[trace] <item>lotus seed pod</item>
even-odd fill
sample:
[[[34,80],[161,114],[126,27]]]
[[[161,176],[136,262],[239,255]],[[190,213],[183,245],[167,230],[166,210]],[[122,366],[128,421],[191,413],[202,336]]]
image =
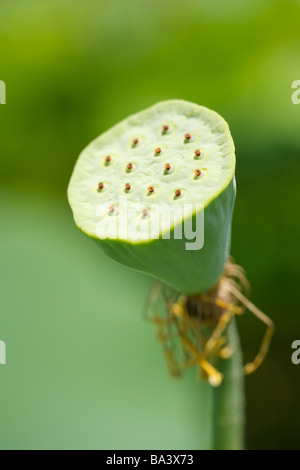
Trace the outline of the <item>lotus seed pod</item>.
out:
[[[181,100],[169,100],[157,104],[145,110],[130,116],[101,135],[84,149],[75,166],[68,188],[68,196],[76,224],[81,230],[98,243],[105,253],[118,262],[151,275],[183,293],[192,294],[204,292],[214,287],[220,278],[229,254],[231,222],[235,197],[235,157],[233,141],[227,124],[220,115],[202,106]],[[198,242],[202,232],[204,237],[204,243]]]

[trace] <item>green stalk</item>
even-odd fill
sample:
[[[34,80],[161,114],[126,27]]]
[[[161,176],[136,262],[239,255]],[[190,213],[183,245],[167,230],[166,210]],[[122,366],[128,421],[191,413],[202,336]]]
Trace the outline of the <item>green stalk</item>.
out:
[[[214,429],[213,433],[214,449],[223,450],[241,450],[244,446],[244,424],[245,420],[244,415],[244,377],[242,365],[242,356],[238,332],[236,326],[235,321],[233,318],[228,327],[227,332],[229,343],[234,351],[232,358],[220,361],[220,365],[219,370],[225,375],[221,386],[214,390],[214,400],[213,423]]]

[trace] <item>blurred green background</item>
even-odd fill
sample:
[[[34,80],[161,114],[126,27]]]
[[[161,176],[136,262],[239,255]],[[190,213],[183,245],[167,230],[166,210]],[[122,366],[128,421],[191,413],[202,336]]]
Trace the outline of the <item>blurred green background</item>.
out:
[[[0,449],[35,448],[122,448],[193,449],[210,438],[200,431],[201,410],[197,400],[197,385],[192,374],[178,383],[169,379],[153,327],[142,320],[141,309],[151,283],[147,276],[129,270],[111,261],[75,227],[66,198],[66,188],[77,156],[90,140],[126,116],[164,99],[181,98],[207,106],[219,112],[229,123],[236,146],[238,194],[233,224],[232,255],[246,270],[252,286],[251,300],[275,320],[276,332],[269,356],[259,371],[246,379],[247,414],[246,443],[248,449],[299,449],[300,406],[300,367],[291,363],[291,342],[300,337],[298,295],[300,280],[299,220],[300,136],[300,105],[293,105],[291,83],[300,78],[300,1],[252,0],[155,0],[140,2],[136,0],[47,0],[2,0],[0,8],[0,77],[7,85],[7,104],[0,107],[1,245],[0,337],[7,345],[7,366],[0,366]],[[256,352],[264,329],[249,313],[238,321],[245,358],[250,360]]]

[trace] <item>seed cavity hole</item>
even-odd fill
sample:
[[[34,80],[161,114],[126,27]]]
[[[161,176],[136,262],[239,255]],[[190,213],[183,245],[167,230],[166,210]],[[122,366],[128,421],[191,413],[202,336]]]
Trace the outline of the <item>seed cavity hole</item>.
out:
[[[159,156],[163,154],[164,152],[164,150],[160,147],[156,147],[154,151],[154,155],[157,156]]]
[[[190,143],[195,141],[195,137],[194,135],[190,133],[186,133],[184,136],[184,143]]]
[[[132,145],[131,143],[132,148],[136,148],[139,144],[140,143],[139,138],[135,137],[137,138],[133,138],[132,141]]]
[[[136,170],[136,165],[131,162],[129,162],[125,167],[126,174],[127,173],[131,173]]]
[[[148,209],[144,208],[141,212],[141,218],[144,219],[148,219],[150,216],[150,211]]]
[[[133,191],[133,187],[132,187],[131,183],[126,183],[124,187],[124,191],[125,193],[129,193]]]
[[[176,189],[175,189],[173,197],[174,200],[177,200],[183,197],[184,195],[184,193],[182,189],[178,188]]]
[[[105,162],[104,160],[105,166],[109,166],[112,162],[112,157],[109,155],[108,154],[105,158]]]
[[[204,151],[199,150],[201,149],[196,149],[194,153],[194,159],[198,160],[202,159],[204,155]]]
[[[204,168],[200,169],[196,169],[194,172],[194,177],[193,175],[194,180],[198,180],[202,179],[205,175],[205,174],[204,170],[208,170],[207,169],[202,169]]]
[[[173,126],[172,126],[169,124],[166,124],[162,125],[162,127],[161,134],[163,135],[167,135],[172,133],[173,131]]]
[[[103,182],[99,182],[97,187],[97,191],[99,192],[103,192],[105,188],[105,186]]]
[[[155,190],[154,186],[150,186],[147,188],[148,192],[147,195],[149,196],[154,194],[156,192],[156,188]]]
[[[166,175],[170,175],[175,170],[175,166],[171,165],[170,163],[166,163],[164,166],[164,172],[162,172]]]
[[[109,216],[114,216],[118,215],[119,212],[117,207],[115,205],[111,205],[108,207],[107,214]]]

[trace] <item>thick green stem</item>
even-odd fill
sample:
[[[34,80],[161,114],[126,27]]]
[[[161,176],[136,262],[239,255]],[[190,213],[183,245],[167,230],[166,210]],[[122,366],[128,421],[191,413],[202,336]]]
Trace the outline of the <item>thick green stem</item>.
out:
[[[214,448],[220,450],[238,450],[243,449],[244,443],[244,381],[242,363],[242,356],[238,334],[234,318],[229,324],[227,332],[229,342],[234,351],[233,356],[229,359],[220,361],[219,369],[225,375],[221,386],[215,390],[214,399],[214,415],[213,419],[214,431]]]

